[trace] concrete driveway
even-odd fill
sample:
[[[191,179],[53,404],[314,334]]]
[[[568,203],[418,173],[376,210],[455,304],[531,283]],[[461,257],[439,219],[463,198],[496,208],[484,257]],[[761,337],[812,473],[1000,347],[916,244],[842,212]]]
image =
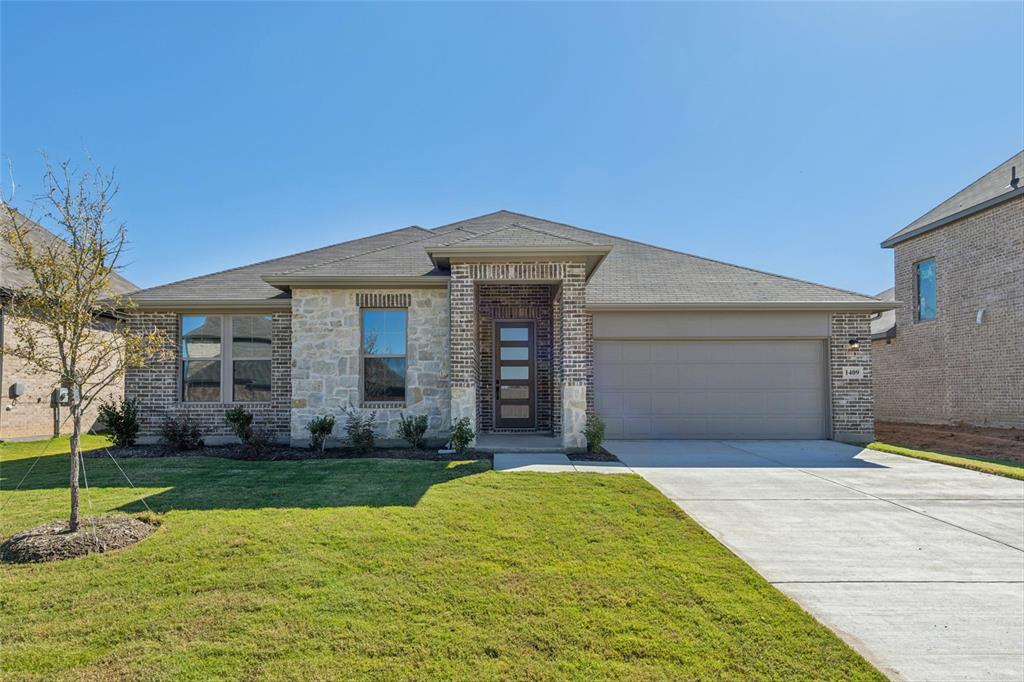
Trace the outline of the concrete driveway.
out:
[[[911,680],[1024,680],[1024,482],[825,441],[611,441],[605,446],[630,468],[648,480],[745,561],[893,678]]]

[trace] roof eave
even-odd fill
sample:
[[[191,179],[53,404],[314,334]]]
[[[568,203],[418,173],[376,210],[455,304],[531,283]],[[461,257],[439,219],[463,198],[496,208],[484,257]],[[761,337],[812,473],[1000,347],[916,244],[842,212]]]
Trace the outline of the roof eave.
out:
[[[904,234],[896,233],[881,243],[881,248],[891,248],[900,243],[934,230],[1020,196],[1024,196],[1024,186],[1023,186],[962,210],[940,219],[933,221]]]
[[[509,259],[523,258],[534,259],[547,257],[568,258],[576,257],[584,259],[587,267],[586,276],[588,280],[611,251],[612,246],[579,244],[581,245],[534,246],[428,246],[424,248],[435,266],[442,269],[448,269],[452,259],[492,259],[496,258]]]
[[[133,300],[135,310],[145,312],[224,312],[243,311],[266,312],[286,310],[291,310],[291,298],[276,298],[270,299],[220,300],[200,299]]]
[[[712,311],[716,310],[739,311],[782,310],[817,311],[827,312],[834,311],[881,312],[897,308],[899,304],[895,302],[881,301],[845,301],[823,302],[812,301],[774,302],[712,302],[656,303],[588,303],[586,307],[588,311],[597,312],[619,311],[623,312],[638,311]]]

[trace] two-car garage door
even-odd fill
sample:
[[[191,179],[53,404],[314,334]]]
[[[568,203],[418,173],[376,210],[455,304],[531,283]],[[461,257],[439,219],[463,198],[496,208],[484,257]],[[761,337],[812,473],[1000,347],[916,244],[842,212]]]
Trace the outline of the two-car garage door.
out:
[[[663,340],[596,340],[594,350],[595,407],[606,423],[608,438],[827,438],[825,347],[823,339],[757,339],[689,340],[667,339]]]

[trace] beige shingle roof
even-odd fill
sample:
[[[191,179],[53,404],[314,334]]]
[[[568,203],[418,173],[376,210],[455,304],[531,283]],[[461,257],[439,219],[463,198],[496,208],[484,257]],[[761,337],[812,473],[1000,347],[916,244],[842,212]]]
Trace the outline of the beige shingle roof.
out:
[[[285,299],[288,295],[261,280],[265,275],[274,279],[334,277],[445,277],[446,273],[435,268],[427,253],[428,246],[612,246],[611,251],[589,282],[587,293],[589,305],[682,304],[705,304],[870,303],[878,300],[864,295],[749,269],[513,212],[500,211],[429,230],[414,227],[262,263],[217,273],[139,292],[136,299],[148,305],[166,301],[196,300],[208,304],[221,301]]]
[[[1011,185],[1012,170],[1015,166],[1017,179],[1024,175],[1024,151],[1021,151],[938,205],[881,243],[883,247],[890,247],[902,241],[939,227],[962,217],[965,213],[1017,196],[1024,195],[1024,179],[1015,187]]]
[[[18,269],[15,265],[12,258],[13,251],[7,241],[0,237],[0,289],[11,290],[23,289],[27,287],[35,287],[35,282],[31,273]],[[28,226],[28,240],[40,247],[55,243],[66,244],[60,237],[18,212],[18,224]],[[115,273],[111,276],[110,288],[117,294],[125,294],[138,290],[137,286],[125,278]],[[6,210],[0,209],[0,230],[11,227],[11,220]]]

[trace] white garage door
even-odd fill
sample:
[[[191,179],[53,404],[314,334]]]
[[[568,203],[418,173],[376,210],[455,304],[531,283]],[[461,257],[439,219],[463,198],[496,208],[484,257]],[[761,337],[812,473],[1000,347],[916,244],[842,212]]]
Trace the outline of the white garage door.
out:
[[[595,405],[598,414],[605,420],[608,438],[826,438],[826,387],[824,342],[815,340],[715,340],[611,341],[594,341]]]

